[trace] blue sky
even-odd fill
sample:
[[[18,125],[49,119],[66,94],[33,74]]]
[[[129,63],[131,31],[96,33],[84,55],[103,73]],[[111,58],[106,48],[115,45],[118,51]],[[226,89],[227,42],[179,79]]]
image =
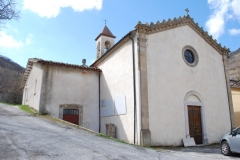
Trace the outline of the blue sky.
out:
[[[95,60],[96,54],[96,44],[95,39],[103,29],[104,25],[104,19],[107,19],[107,26],[116,37],[115,43],[123,37],[128,32],[134,28],[138,21],[150,23],[175,18],[186,14],[185,9],[188,7],[190,16],[202,27],[220,43],[233,51],[237,50],[240,46],[240,0],[166,0],[117,0],[17,0],[17,7],[21,12],[19,21],[6,21],[4,26],[0,30],[0,54],[10,58],[25,68],[28,58],[36,58],[74,64],[81,64],[83,58],[87,59],[87,65],[89,65]]]

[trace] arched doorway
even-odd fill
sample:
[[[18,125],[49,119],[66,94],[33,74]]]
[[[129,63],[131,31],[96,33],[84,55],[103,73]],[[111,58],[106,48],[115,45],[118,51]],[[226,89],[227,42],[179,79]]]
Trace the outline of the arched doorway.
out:
[[[208,140],[206,132],[206,127],[205,118],[204,105],[203,100],[200,94],[194,91],[191,91],[187,93],[184,99],[184,104],[185,120],[186,138],[193,137],[197,145],[198,144],[208,144]]]

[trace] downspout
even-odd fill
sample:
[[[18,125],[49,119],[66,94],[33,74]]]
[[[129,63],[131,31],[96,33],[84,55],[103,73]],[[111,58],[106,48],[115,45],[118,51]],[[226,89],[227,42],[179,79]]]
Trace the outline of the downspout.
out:
[[[224,55],[222,52],[222,58],[224,70],[226,84],[227,94],[228,100],[229,110],[230,118],[231,130],[232,132],[233,126],[232,121],[232,117],[230,105],[229,93],[228,84],[229,86],[226,75],[226,71],[225,62]]]
[[[135,143],[135,134],[136,130],[135,132],[136,120],[136,91],[135,76],[135,51],[134,44],[134,40],[131,36],[130,34],[131,34],[131,33],[127,36],[129,36],[129,37],[132,41],[132,48],[133,62],[133,86],[134,100],[134,145]]]
[[[101,122],[100,109],[101,109],[100,106],[101,108],[100,101],[100,76],[101,72],[99,72],[99,133],[102,133],[100,132],[101,130]]]

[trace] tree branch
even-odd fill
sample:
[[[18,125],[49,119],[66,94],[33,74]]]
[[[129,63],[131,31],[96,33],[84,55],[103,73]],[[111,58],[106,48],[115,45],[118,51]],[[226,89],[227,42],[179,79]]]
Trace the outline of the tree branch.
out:
[[[15,1],[16,0],[0,0],[0,23],[1,23],[6,20],[10,20],[13,19],[17,20],[19,17],[20,12],[15,9],[16,4]]]

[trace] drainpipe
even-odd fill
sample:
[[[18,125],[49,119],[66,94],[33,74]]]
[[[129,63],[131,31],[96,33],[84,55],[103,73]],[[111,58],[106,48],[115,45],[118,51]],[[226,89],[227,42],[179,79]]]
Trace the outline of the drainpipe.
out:
[[[230,105],[229,93],[228,84],[229,86],[227,79],[226,71],[225,62],[224,55],[222,52],[222,58],[224,70],[226,83],[227,95],[228,99],[229,111],[230,117],[231,131],[233,130],[232,117],[231,108],[230,107],[231,103]]]
[[[136,92],[135,77],[135,51],[134,44],[134,40],[131,36],[130,34],[131,34],[131,33],[127,36],[129,36],[129,37],[132,41],[132,48],[133,62],[133,86],[134,100],[134,145],[135,143],[135,134],[136,130],[135,132],[136,120]]]
[[[100,76],[101,72],[99,72],[99,133],[102,133],[100,132],[101,130],[101,123],[100,110],[101,109],[100,106],[101,108],[100,101]]]

